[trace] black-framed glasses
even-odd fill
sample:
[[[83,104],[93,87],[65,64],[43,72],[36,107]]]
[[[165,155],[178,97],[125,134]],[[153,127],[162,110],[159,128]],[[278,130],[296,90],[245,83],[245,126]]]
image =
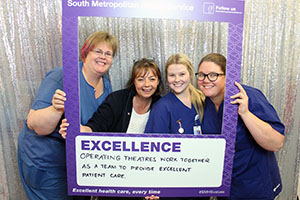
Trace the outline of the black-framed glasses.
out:
[[[203,80],[207,77],[209,81],[214,82],[218,79],[219,76],[226,75],[223,73],[218,73],[212,72],[207,74],[200,72],[196,73],[195,72],[196,78],[200,81],[205,81]]]
[[[113,57],[113,53],[109,51],[105,52],[101,49],[92,49],[94,50],[90,50],[93,52],[98,55],[98,56],[103,55],[108,58],[112,58]]]

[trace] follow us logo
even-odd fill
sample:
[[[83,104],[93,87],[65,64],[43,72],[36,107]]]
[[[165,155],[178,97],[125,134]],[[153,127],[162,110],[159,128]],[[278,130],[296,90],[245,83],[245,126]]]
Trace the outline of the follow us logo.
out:
[[[214,14],[215,10],[215,4],[211,2],[204,2],[203,5],[203,13],[206,14]]]

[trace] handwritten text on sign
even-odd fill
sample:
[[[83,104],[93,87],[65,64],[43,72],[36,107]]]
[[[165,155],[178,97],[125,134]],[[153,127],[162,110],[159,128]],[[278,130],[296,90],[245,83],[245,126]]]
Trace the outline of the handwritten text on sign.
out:
[[[98,186],[107,187],[111,186],[128,187],[219,187],[222,183],[222,177],[224,161],[225,145],[225,139],[219,138],[220,139],[176,138],[130,137],[102,136],[76,136],[76,149],[77,183],[81,186]]]

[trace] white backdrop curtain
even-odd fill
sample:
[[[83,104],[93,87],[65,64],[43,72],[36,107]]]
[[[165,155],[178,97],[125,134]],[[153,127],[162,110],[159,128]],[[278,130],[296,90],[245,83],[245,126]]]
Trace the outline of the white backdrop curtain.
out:
[[[22,127],[36,92],[46,72],[56,66],[62,66],[61,25],[61,0],[41,0],[37,1],[29,0],[20,1],[16,0],[0,0],[0,126],[0,199],[7,200],[26,199],[19,177],[17,166],[17,137]],[[245,0],[245,10],[243,52],[241,83],[260,88],[278,112],[280,117],[286,126],[286,138],[284,148],[276,154],[279,164],[283,181],[283,191],[277,199],[284,200],[296,200],[300,158],[300,91],[300,0]],[[226,55],[227,33],[228,28],[226,23],[219,23],[175,20],[81,17],[79,21],[79,45],[82,45],[83,39],[96,30],[105,30],[113,34],[119,39],[120,47],[109,74],[114,90],[124,87],[129,75],[134,59],[142,57],[154,57],[164,73],[164,64],[167,58],[173,53],[182,52],[190,57],[195,67],[203,55],[213,51],[221,53]]]

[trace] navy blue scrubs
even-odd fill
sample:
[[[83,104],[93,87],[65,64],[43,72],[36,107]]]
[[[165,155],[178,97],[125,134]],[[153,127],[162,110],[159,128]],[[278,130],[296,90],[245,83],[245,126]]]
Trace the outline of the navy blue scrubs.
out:
[[[199,119],[194,120],[198,113],[193,106],[190,108],[183,104],[176,96],[176,95],[171,92],[169,92],[156,103],[152,107],[148,121],[145,129],[145,133],[157,133],[178,134],[182,134],[179,132],[180,126],[183,130],[183,134],[194,134],[194,130],[193,128],[195,124],[201,125]]]
[[[44,199],[48,200],[53,199],[57,200],[62,199],[71,199],[67,195],[66,159],[65,141],[58,132],[60,123],[58,124],[55,130],[50,134],[46,136],[39,135],[32,130],[28,128],[26,121],[24,127],[21,131],[18,138],[18,161],[20,176],[27,196],[29,200],[40,199]],[[80,73],[80,92],[81,122],[84,125],[112,90],[109,80],[103,76],[104,86],[104,93],[99,98],[95,99],[95,93],[94,88],[89,85],[85,80],[82,73]],[[52,105],[52,97],[57,89],[63,90],[63,78],[62,67],[52,69],[48,72],[37,93],[31,108],[35,110],[43,109]],[[82,69],[82,63],[80,63],[80,72]]]
[[[238,120],[236,136],[235,151],[232,175],[231,190],[229,199],[233,200],[238,199],[243,199],[252,200],[257,199],[272,200],[281,192],[282,188],[281,179],[278,166],[274,152],[268,151],[259,146],[254,139],[239,116]],[[284,135],[285,128],[279,118],[277,113],[260,90],[244,85],[243,86],[249,98],[248,107],[251,112],[259,118],[269,124],[280,133]],[[207,97],[205,106],[204,115],[202,123],[202,132],[205,134],[221,133],[223,110],[223,102],[218,112],[216,112],[214,105],[211,100]]]

